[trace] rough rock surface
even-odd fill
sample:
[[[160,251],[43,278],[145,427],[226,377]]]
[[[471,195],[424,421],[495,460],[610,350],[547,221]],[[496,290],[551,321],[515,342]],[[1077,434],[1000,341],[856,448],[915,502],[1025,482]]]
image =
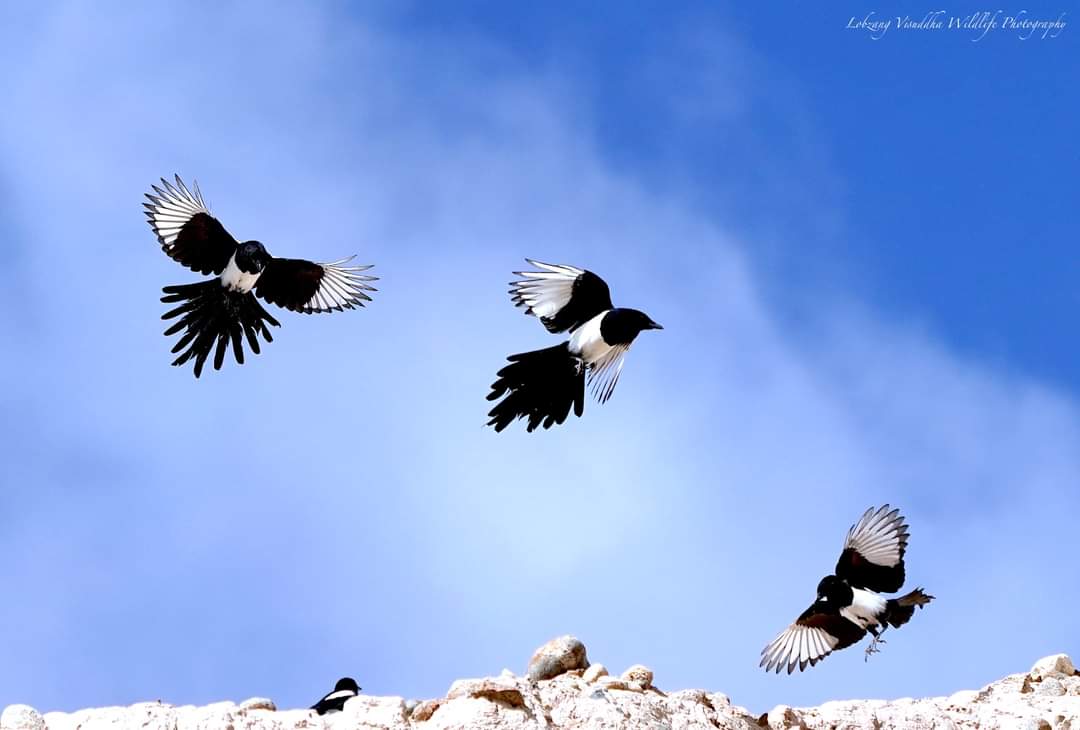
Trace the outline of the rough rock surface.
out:
[[[814,708],[797,708],[781,705],[760,714],[732,704],[726,695],[700,690],[686,690],[665,694],[652,686],[652,671],[637,664],[616,678],[596,669],[589,673],[583,645],[573,667],[539,682],[504,671],[499,677],[456,680],[444,698],[418,702],[397,697],[359,696],[348,701],[343,712],[320,717],[310,710],[273,711],[273,702],[262,697],[237,704],[225,702],[199,707],[149,703],[42,715],[26,705],[10,705],[0,716],[0,730],[125,730],[195,730],[199,729],[266,730],[319,729],[456,730],[493,728],[692,729],[794,728],[842,730],[865,728],[878,730],[961,728],[1040,730],[1080,730],[1080,675],[1065,654],[1041,659],[1028,673],[1011,675],[979,690],[964,690],[947,697],[887,701],[869,700],[830,702]]]
[[[528,678],[534,681],[549,679],[571,670],[588,668],[589,664],[585,648],[582,642],[575,637],[567,635],[549,641],[535,651],[529,662],[527,673]]]
[[[26,705],[16,704],[6,707],[0,715],[0,727],[4,730],[43,730],[46,726],[43,717],[33,708]]]

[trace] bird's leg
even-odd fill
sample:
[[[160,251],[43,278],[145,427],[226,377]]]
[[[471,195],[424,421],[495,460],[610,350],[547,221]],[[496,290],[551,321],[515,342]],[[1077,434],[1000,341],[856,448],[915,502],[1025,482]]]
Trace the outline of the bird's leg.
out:
[[[869,625],[865,628],[872,634],[874,638],[870,644],[866,647],[864,658],[864,662],[868,660],[869,656],[880,651],[879,644],[883,644],[888,643],[880,637],[886,627],[878,629],[871,625]]]

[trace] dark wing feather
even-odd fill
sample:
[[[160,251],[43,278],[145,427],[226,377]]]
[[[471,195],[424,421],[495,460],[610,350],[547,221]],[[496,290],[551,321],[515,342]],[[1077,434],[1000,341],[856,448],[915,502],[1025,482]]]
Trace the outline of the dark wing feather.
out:
[[[322,264],[298,259],[273,258],[260,275],[255,288],[255,293],[268,302],[296,312],[311,313],[338,311],[363,306],[365,301],[372,301],[367,292],[376,290],[367,283],[378,278],[358,273],[371,268],[371,265],[348,267],[344,266],[352,257],[335,262]]]
[[[856,524],[851,527],[845,540],[844,548],[836,566],[835,574],[855,587],[868,589],[881,593],[891,593],[900,590],[905,580],[904,556],[909,536],[908,529],[898,509],[890,509],[889,504],[876,509],[868,509]]]
[[[197,185],[193,185],[194,192],[190,191],[177,174],[175,185],[162,178],[162,186],[152,185],[155,194],[147,193],[148,203],[143,203],[148,220],[164,251],[170,258],[195,271],[204,274],[220,274],[226,267],[238,244],[217,219],[210,215]]]
[[[566,420],[572,407],[576,417],[583,414],[585,387],[584,370],[579,359],[570,353],[566,342],[550,348],[512,355],[508,359],[511,363],[499,370],[487,399],[492,402],[504,398],[490,410],[488,423],[498,432],[517,419],[528,418],[527,431],[531,432],[541,425],[547,429]]]

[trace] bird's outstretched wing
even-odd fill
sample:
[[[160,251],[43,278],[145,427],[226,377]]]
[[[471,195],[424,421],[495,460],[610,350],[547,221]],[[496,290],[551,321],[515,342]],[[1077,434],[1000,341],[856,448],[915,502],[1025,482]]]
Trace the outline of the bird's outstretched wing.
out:
[[[164,251],[172,259],[201,274],[220,274],[226,267],[237,247],[237,241],[229,234],[218,220],[210,215],[197,185],[193,185],[194,193],[188,189],[177,174],[175,185],[162,178],[162,186],[152,185],[155,194],[147,193],[148,202],[144,203],[148,220]]]
[[[368,283],[378,278],[359,273],[370,269],[372,265],[356,266],[344,266],[354,257],[350,257],[331,263],[319,263],[298,259],[273,258],[260,274],[254,292],[265,301],[290,310],[307,314],[352,309],[372,299],[366,292],[377,291]]]
[[[902,586],[905,578],[904,557],[909,535],[907,526],[898,509],[891,509],[887,504],[877,509],[871,508],[866,511],[857,523],[850,528],[834,573],[853,586],[886,593],[897,592]]]
[[[513,272],[525,279],[511,283],[510,295],[515,306],[526,308],[526,314],[536,315],[549,332],[556,333],[574,330],[598,314],[612,308],[609,286],[595,273],[566,265],[553,265],[526,258],[526,262],[541,270],[532,272]]]
[[[588,386],[594,398],[601,404],[606,402],[611,396],[619,378],[626,354],[631,349],[629,345],[615,345],[588,370]]]
[[[861,640],[866,634],[866,630],[839,614],[824,611],[816,601],[792,624],[780,634],[762,650],[759,666],[765,667],[766,672],[774,671],[779,674],[786,666],[787,673],[791,674],[797,666],[801,672],[808,666],[812,666],[834,651],[847,647]]]

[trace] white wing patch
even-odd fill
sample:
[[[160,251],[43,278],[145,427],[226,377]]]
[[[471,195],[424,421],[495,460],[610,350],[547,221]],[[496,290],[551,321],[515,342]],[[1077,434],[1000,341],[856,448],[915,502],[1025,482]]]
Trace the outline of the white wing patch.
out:
[[[590,391],[596,400],[601,404],[607,401],[611,396],[619,378],[626,354],[629,349],[629,345],[617,345],[611,347],[605,354],[590,367],[588,377],[588,384]]]
[[[880,616],[886,611],[887,601],[883,596],[874,592],[853,587],[853,597],[851,605],[840,609],[840,614],[864,629],[871,624],[881,624]]]
[[[869,561],[875,564],[888,567],[894,567],[903,559],[909,535],[907,526],[898,509],[893,509],[887,504],[876,510],[869,508],[856,524],[850,528],[844,544],[845,549],[849,548],[853,549]]]
[[[812,666],[832,652],[840,641],[821,628],[794,623],[763,649],[761,661],[758,666],[764,666],[767,672],[774,671],[778,673],[786,667],[788,675],[792,673],[797,665],[801,672],[808,666]]]
[[[548,264],[534,260],[526,259],[528,263],[542,270],[534,272],[513,272],[517,275],[528,278],[511,283],[510,295],[515,306],[526,308],[526,314],[532,314],[541,318],[553,316],[570,301],[574,281],[585,271],[571,266]]]
[[[161,178],[163,188],[156,185],[151,185],[157,195],[147,195],[151,203],[147,212],[150,224],[163,248],[168,249],[174,244],[182,227],[196,214],[203,213],[209,215],[209,211],[201,195],[197,182],[193,183],[194,193],[188,189],[177,174],[175,185]]]
[[[377,290],[366,282],[375,281],[379,278],[358,273],[370,269],[373,265],[343,266],[355,257],[351,256],[335,262],[318,264],[324,271],[318,287],[310,300],[302,306],[301,312],[309,314],[336,311],[364,306],[364,301],[371,301],[371,297],[365,292]]]

